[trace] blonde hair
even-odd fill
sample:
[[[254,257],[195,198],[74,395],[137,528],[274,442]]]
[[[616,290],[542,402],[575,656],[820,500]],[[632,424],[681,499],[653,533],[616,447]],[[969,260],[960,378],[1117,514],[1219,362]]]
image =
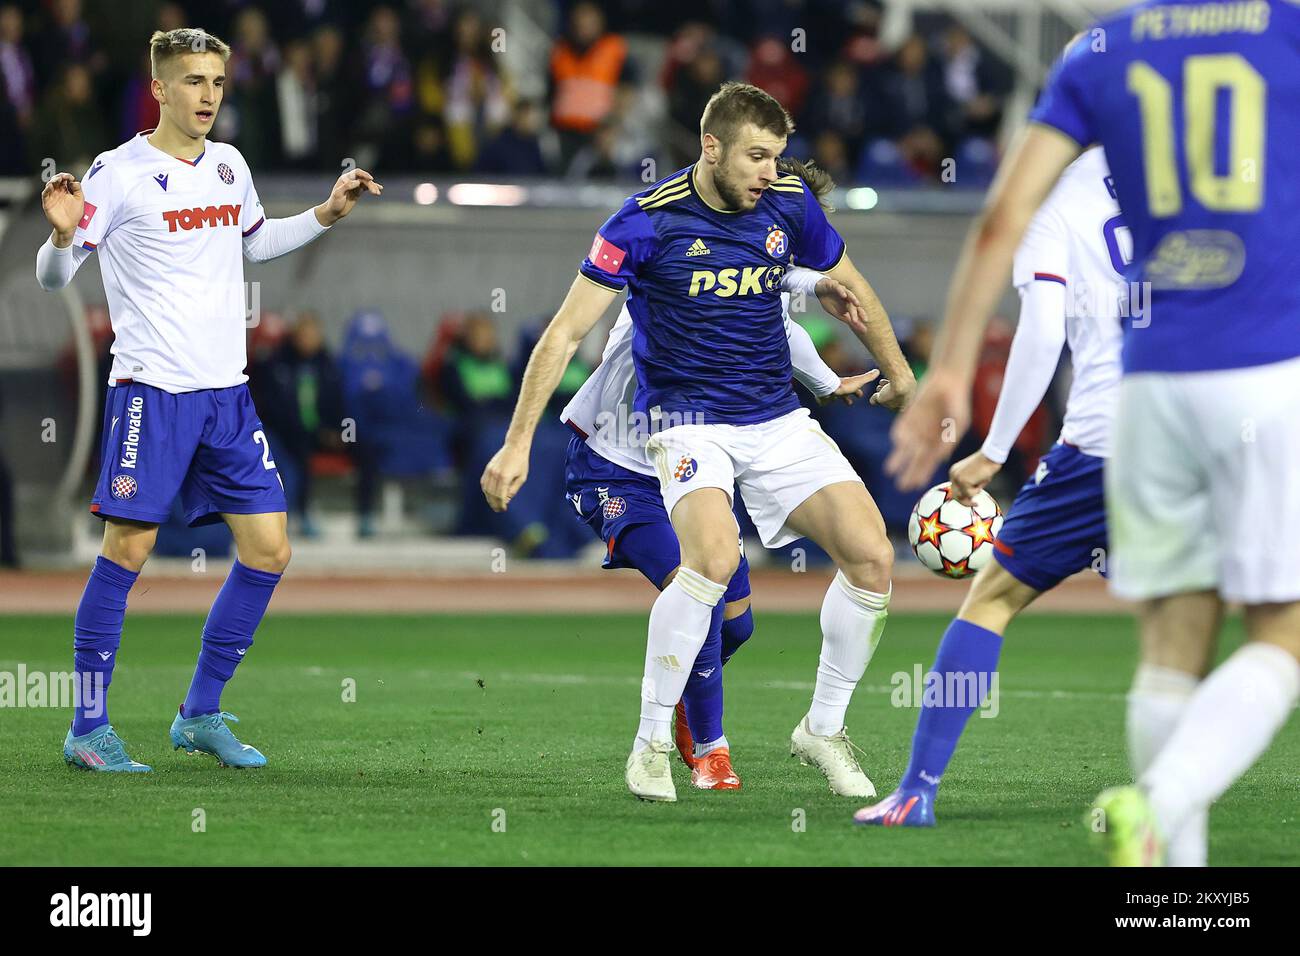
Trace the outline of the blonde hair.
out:
[[[179,56],[192,53],[215,53],[222,57],[223,63],[229,59],[231,52],[229,45],[201,28],[181,28],[169,31],[155,31],[151,36],[150,45],[151,76],[156,80],[159,76],[160,68],[168,61]]]

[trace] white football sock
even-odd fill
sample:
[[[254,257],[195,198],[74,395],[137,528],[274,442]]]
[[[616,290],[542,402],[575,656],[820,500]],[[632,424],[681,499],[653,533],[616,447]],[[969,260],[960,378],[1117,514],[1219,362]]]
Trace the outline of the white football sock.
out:
[[[880,640],[886,621],[891,591],[883,594],[855,587],[838,571],[825,596],[820,617],[823,639],[812,702],[807,718],[809,731],[817,736],[829,736],[837,733],[844,727],[846,714],[854,689],[861,678]]]
[[[729,749],[729,743],[724,734],[715,740],[705,743],[695,742],[693,755],[697,758],[701,758],[716,749],[725,748]]]
[[[1127,733],[1129,754],[1135,780],[1141,778],[1172,734],[1199,682],[1199,678],[1183,671],[1155,665],[1140,664],[1127,699]],[[1167,859],[1170,866],[1206,866],[1208,838],[1208,811],[1201,811],[1193,814],[1167,841]]]
[[[647,749],[652,741],[670,742],[673,710],[681,697],[698,653],[708,635],[714,608],[723,598],[727,587],[682,566],[672,581],[660,594],[650,612],[647,647],[641,696],[641,717],[633,749],[634,753]]]
[[[1158,824],[1164,834],[1175,834],[1197,813],[1205,811],[1255,762],[1290,715],[1300,694],[1300,664],[1290,653],[1275,645],[1251,642],[1242,647],[1203,681],[1192,697],[1171,737],[1139,781],[1147,792]]]

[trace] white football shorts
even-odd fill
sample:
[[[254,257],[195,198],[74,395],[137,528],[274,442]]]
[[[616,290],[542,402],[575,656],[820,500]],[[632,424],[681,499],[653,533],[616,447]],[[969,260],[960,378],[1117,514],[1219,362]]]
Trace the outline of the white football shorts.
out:
[[[1289,549],[1290,533],[1300,526],[1300,427],[1295,418],[1300,405],[1300,362],[1299,358],[1261,366],[1190,373],[1143,373],[1126,376],[1122,383],[1111,458],[1106,469],[1106,494],[1111,550],[1111,587],[1118,596],[1138,600],[1195,590],[1216,589],[1224,599],[1247,604],[1300,601],[1300,566]]]
[[[700,488],[720,488],[734,501],[734,489],[738,484],[748,511],[766,548],[780,547],[800,537],[785,527],[789,515],[815,492],[835,482],[862,482],[836,444],[802,407],[770,421],[748,425],[692,424],[676,426],[655,434],[646,444],[647,454],[656,469],[666,510],[670,515],[680,498]]]

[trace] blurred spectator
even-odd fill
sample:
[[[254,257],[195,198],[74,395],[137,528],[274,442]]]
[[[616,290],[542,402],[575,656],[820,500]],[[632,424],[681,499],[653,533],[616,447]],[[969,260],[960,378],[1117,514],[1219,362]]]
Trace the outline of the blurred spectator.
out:
[[[317,132],[318,110],[316,102],[316,83],[312,65],[312,51],[306,41],[297,40],[286,45],[283,63],[277,78],[277,101],[281,132],[281,153],[287,166],[299,168],[317,166],[319,162],[317,155],[318,137]]]
[[[509,89],[500,67],[500,58],[490,48],[490,33],[477,13],[467,8],[458,15],[454,28],[454,50],[442,81],[445,87],[445,106],[444,117],[450,155],[457,169],[468,169],[474,166],[480,145],[504,127],[510,116]]]
[[[700,152],[700,120],[708,100],[727,77],[721,55],[711,49],[705,49],[675,74],[673,84],[669,91],[669,114],[674,124],[670,147],[673,167],[680,168],[698,159]]]
[[[550,61],[551,125],[559,133],[561,162],[565,169],[576,153],[593,138],[602,123],[618,111],[620,88],[633,80],[625,42],[621,36],[607,32],[604,14],[596,4],[583,0],[572,8],[566,33],[553,47]]]
[[[486,144],[480,154],[477,168],[484,172],[507,176],[530,176],[541,175],[546,171],[539,138],[541,115],[536,103],[522,99],[514,105],[510,124]]]
[[[43,25],[34,49],[38,79],[41,84],[51,86],[58,81],[65,67],[74,62],[86,69],[92,77],[100,74],[107,65],[106,55],[96,47],[89,25],[84,18],[81,0],[53,0],[48,5],[48,20]]]
[[[102,111],[92,98],[92,81],[89,69],[74,61],[65,66],[59,84],[48,93],[37,112],[31,135],[32,162],[39,166],[46,157],[55,158],[58,170],[76,170],[76,176],[88,167],[95,156],[106,147],[108,135],[103,122]]]
[[[22,44],[24,28],[22,11],[15,5],[5,5],[0,8],[0,110],[0,174],[20,175],[28,171],[26,149],[26,134],[33,120],[37,95],[36,78],[31,56]]]
[[[342,415],[342,382],[339,370],[327,350],[319,318],[311,311],[299,316],[290,334],[275,353],[253,371],[259,382],[259,410],[284,483],[290,515],[299,518],[303,535],[314,536],[315,530],[309,518],[311,478],[310,463],[312,455],[320,451],[338,451],[344,448],[340,435]]]
[[[955,132],[962,136],[992,137],[996,135],[1002,116],[1003,98],[1010,88],[1011,80],[1009,73],[981,50],[964,28],[954,23],[944,34],[941,48],[946,92],[959,109]]]
[[[457,416],[457,431],[463,438],[483,429],[488,419],[503,416],[508,418],[514,406],[514,385],[508,364],[503,357],[496,327],[489,315],[482,311],[469,313],[462,324],[458,340],[442,371],[440,383],[443,396],[449,409]]]
[[[818,135],[814,142],[813,157],[817,165],[827,172],[837,183],[848,182],[853,174],[849,159],[849,149],[843,138],[832,129],[826,129]]]
[[[270,35],[266,15],[258,7],[247,7],[235,19],[231,58],[227,64],[227,91],[217,121],[220,127],[219,137],[236,141],[249,166],[255,170],[277,164],[281,139],[276,77],[280,69],[280,55]]]
[[[617,178],[621,170],[617,153],[620,143],[620,127],[615,121],[607,121],[601,125],[592,139],[578,151],[571,161],[566,172],[567,177],[576,181],[599,180],[612,180]]]
[[[411,64],[401,45],[401,21],[391,7],[381,6],[372,11],[366,27],[361,56],[360,101],[358,105],[357,132],[369,155],[357,158],[363,163],[378,167],[408,168],[411,161],[411,134],[415,105],[415,91]]]
[[[351,154],[348,133],[354,120],[355,88],[346,68],[344,41],[341,31],[336,26],[326,25],[316,31],[311,39],[314,68],[315,94],[314,98],[315,122],[318,145],[317,151],[325,168],[333,170],[339,169],[343,159]]]
[[[863,144],[868,129],[867,108],[860,78],[860,68],[848,60],[838,60],[827,69],[819,89],[811,99],[801,125],[803,132],[816,137],[827,131],[833,132],[841,139],[846,153],[846,159],[857,156]],[[837,176],[837,181],[845,181]]]
[[[950,102],[945,89],[942,68],[930,55],[925,41],[920,35],[913,35],[905,41],[896,54],[892,68],[882,78],[884,112],[879,121],[879,131],[890,138],[899,139],[919,129],[941,138],[947,130]]]
[[[115,142],[122,142],[140,132],[156,128],[160,117],[159,105],[152,95],[149,52],[145,50],[137,56],[137,67],[123,87],[120,98],[121,123]],[[106,143],[103,148],[108,148],[112,145]]]
[[[787,35],[785,40],[773,36],[765,37],[755,46],[745,77],[745,81],[766,91],[778,100],[792,116],[801,115],[810,84],[809,77],[798,56],[792,51]]]

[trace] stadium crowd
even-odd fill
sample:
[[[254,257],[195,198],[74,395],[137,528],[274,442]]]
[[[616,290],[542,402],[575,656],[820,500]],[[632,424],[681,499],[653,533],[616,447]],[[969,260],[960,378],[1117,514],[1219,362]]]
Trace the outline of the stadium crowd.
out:
[[[960,28],[943,18],[918,17],[919,31],[893,50],[879,42],[880,10],[875,2],[830,3],[813,0],[715,0],[709,4],[639,0],[538,4],[560,26],[538,71],[546,74],[544,96],[523,96],[503,54],[511,38],[480,5],[437,0],[280,0],[274,3],[221,0],[206,3],[27,0],[0,4],[0,175],[29,175],[50,157],[63,169],[82,169],[101,148],[157,123],[143,39],[152,31],[196,22],[231,42],[230,83],[213,137],[236,144],[255,170],[334,170],[345,156],[377,171],[502,176],[557,175],[580,179],[635,178],[647,156],[676,168],[693,160],[701,107],[723,79],[740,78],[769,90],[788,107],[798,123],[790,154],[813,157],[842,184],[919,185],[939,177],[943,157],[957,157],[967,172],[960,185],[981,186],[995,163],[994,139],[1011,77]]]
[[[565,559],[593,541],[565,499],[564,452],[573,433],[560,422],[561,410],[594,369],[583,349],[571,362],[537,431],[531,475],[506,513],[489,510],[479,487],[479,475],[504,438],[525,364],[546,317],[527,323],[513,342],[505,341],[496,319],[488,311],[448,312],[437,318],[424,355],[408,354],[393,338],[383,314],[366,310],[351,316],[336,348],[326,341],[320,316],[308,310],[291,316],[267,310],[249,333],[249,380],[287,495],[295,534],[309,539],[319,533],[318,518],[325,509],[314,503],[313,487],[324,482],[347,500],[359,538],[376,535],[381,485],[394,482],[447,504],[435,515],[412,513],[406,526],[413,531],[498,538],[518,556]],[[802,400],[863,477],[893,536],[902,540],[915,495],[899,491],[881,467],[889,448],[892,412],[863,403],[818,405],[808,392],[798,389]],[[998,319],[987,336],[975,380],[972,429],[957,447],[956,458],[977,450],[989,430],[1014,329]],[[1025,428],[992,490],[1008,498],[1032,470],[1059,423],[1064,388],[1054,389]],[[835,322],[812,306],[798,317],[828,365],[845,376],[870,368],[870,357],[846,349]],[[224,527],[185,530],[179,511],[160,534],[159,553],[187,554],[201,536],[210,552],[217,553],[228,543]],[[919,380],[924,374],[932,339],[929,322],[896,319],[900,342]],[[111,331],[104,306],[91,306],[87,314],[99,357],[98,381],[109,376]],[[742,531],[755,535],[744,507],[736,508]]]

